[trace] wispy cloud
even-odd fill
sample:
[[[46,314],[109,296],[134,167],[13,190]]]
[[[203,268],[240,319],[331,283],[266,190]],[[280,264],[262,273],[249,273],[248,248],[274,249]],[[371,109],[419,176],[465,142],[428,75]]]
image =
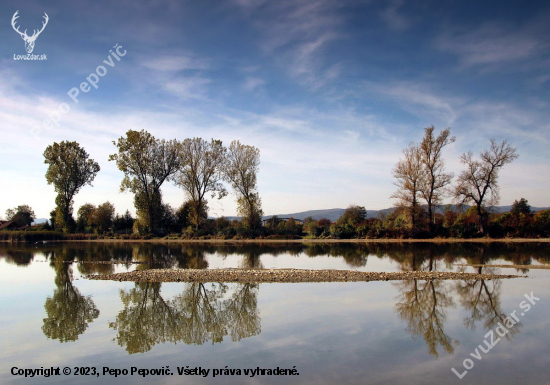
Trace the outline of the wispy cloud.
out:
[[[450,32],[444,33],[435,40],[436,47],[441,50],[452,53],[458,56],[462,67],[490,65],[508,66],[509,63],[531,61],[535,59],[540,59],[545,55],[549,53],[550,41],[543,36],[548,36],[550,29],[546,20],[546,23],[534,22],[520,28],[511,28],[500,23],[492,22],[484,24],[472,31]],[[537,63],[530,63],[531,68]]]
[[[342,20],[338,12],[339,3],[327,0],[309,0],[301,1],[285,0],[268,3],[241,0],[237,2],[254,21],[255,26],[261,31],[263,38],[261,44],[263,51],[280,59],[279,64],[285,66],[290,76],[305,85],[318,89],[337,77],[339,73],[339,67],[333,64],[327,65],[325,61],[325,49],[333,42],[342,37],[338,30]]]
[[[159,56],[151,59],[146,59],[141,62],[141,65],[147,68],[158,71],[170,71],[199,70],[204,70],[210,68],[207,60],[189,55],[167,55],[163,56]]]
[[[387,24],[389,28],[395,31],[402,31],[407,29],[411,26],[411,21],[401,13],[399,11],[403,6],[405,2],[404,0],[390,0],[387,6],[380,14],[380,18]]]
[[[208,90],[207,86],[211,83],[211,79],[200,77],[186,77],[182,78],[177,78],[169,81],[164,84],[164,88],[169,92],[183,99],[192,99],[205,100],[209,98],[207,98]]]
[[[247,91],[251,92],[255,90],[259,87],[260,87],[266,83],[263,79],[255,77],[247,77],[242,87],[245,91]]]
[[[396,102],[405,110],[421,118],[441,122],[446,125],[450,125],[454,123],[458,116],[454,105],[459,105],[464,102],[457,97],[443,96],[434,91],[426,84],[411,82],[401,82],[383,83],[367,82],[364,89],[368,92],[373,92],[387,97]]]

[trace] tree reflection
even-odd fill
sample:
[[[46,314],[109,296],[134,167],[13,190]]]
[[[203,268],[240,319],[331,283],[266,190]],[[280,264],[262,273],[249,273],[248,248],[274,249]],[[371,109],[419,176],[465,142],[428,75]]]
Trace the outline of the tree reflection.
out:
[[[171,300],[164,300],[161,294],[161,283],[136,283],[135,287],[128,291],[121,291],[120,296],[124,307],[110,327],[118,331],[117,338],[118,344],[126,349],[131,354],[149,351],[156,343],[181,342],[200,345],[211,340],[212,344],[221,342],[228,333],[234,342],[260,333],[260,318],[257,306],[258,285],[250,284],[242,284],[234,285],[234,290],[230,297],[226,297],[230,285],[217,283],[208,284],[196,283],[186,284],[185,290]]]
[[[260,334],[261,330],[261,320],[257,306],[257,296],[259,289],[259,284],[249,284],[239,284],[233,294],[231,299],[226,303],[226,311],[228,315],[228,319],[231,329],[230,329],[232,341],[239,341],[244,338]]]
[[[63,263],[65,255],[59,255],[53,260],[56,273],[55,282],[57,287],[54,291],[53,296],[46,299],[45,306],[47,317],[43,321],[42,331],[48,338],[57,339],[61,342],[75,341],[87,329],[88,324],[98,317],[100,313],[91,297],[82,295],[77,288],[72,285],[72,269],[68,263]]]
[[[464,325],[470,329],[475,330],[477,321],[483,321],[483,327],[487,330],[494,330],[498,325],[498,323],[506,324],[507,315],[502,311],[500,298],[502,281],[497,279],[489,281],[482,279],[463,281],[457,282],[456,289],[460,297],[461,305],[469,312],[469,316],[464,318]],[[510,331],[506,335],[507,339],[520,332],[521,324],[518,322],[512,326],[506,328]],[[492,274],[494,273],[491,268],[478,267],[478,274],[487,273]]]
[[[458,345],[458,341],[454,340],[444,332],[444,326],[446,319],[446,309],[455,307],[450,291],[445,282],[438,280],[420,281],[416,280],[401,281],[395,284],[401,293],[396,304],[396,310],[400,318],[408,323],[406,331],[414,336],[421,336],[427,344],[429,353],[437,357],[439,355],[437,349],[439,344],[449,354],[454,354],[454,346]],[[426,253],[419,256],[414,251],[402,258],[402,269],[412,271],[422,270],[427,271],[434,271],[437,265],[433,253]]]
[[[439,344],[448,353],[452,355],[454,352],[454,345],[458,345],[458,341],[453,341],[444,331],[444,324],[446,320],[446,308],[455,306],[452,298],[444,288],[441,281],[432,281],[420,282],[416,280],[404,281],[399,284],[401,293],[402,293],[396,306],[397,312],[400,318],[408,323],[406,331],[414,336],[421,336],[425,341],[428,347],[428,352],[438,358],[437,348]]]

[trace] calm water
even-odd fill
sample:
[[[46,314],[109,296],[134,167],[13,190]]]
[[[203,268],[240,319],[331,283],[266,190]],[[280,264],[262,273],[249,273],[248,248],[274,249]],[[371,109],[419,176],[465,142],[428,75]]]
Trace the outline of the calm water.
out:
[[[131,384],[139,383],[180,384],[272,383],[329,384],[550,384],[550,270],[486,268],[482,272],[528,275],[528,279],[503,280],[272,284],[234,284],[140,283],[87,280],[82,276],[151,268],[274,268],[347,269],[370,271],[432,270],[437,271],[480,271],[456,265],[462,263],[513,264],[550,264],[550,244],[513,245],[345,244],[308,246],[293,244],[260,245],[118,244],[83,243],[33,246],[0,244],[0,341],[0,384],[52,383]],[[83,376],[67,375],[27,378],[10,374],[13,366],[20,369],[94,367],[102,374],[104,367],[115,369],[160,369],[168,367],[175,375],[139,376]],[[299,376],[212,375],[212,369],[280,368],[297,369]],[[507,333],[499,341],[495,329],[514,310],[520,322],[508,325]],[[178,375],[176,367],[211,369],[207,377]],[[495,345],[489,351],[484,343],[485,336],[492,329]],[[145,264],[99,264],[98,261],[141,261]],[[525,293],[537,296],[527,313]],[[469,369],[461,380],[451,370],[464,374],[464,363]]]

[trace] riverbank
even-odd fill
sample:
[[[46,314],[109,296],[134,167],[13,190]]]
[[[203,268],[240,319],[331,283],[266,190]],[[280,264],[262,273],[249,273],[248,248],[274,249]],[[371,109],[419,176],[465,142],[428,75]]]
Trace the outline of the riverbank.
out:
[[[516,275],[500,275],[453,272],[427,272],[419,271],[397,272],[363,272],[348,270],[315,270],[293,269],[153,269],[151,270],[142,270],[104,275],[87,275],[86,279],[97,280],[130,281],[137,282],[188,282],[205,283],[209,282],[242,283],[288,283],[311,282],[357,282],[403,280],[472,280],[481,279],[485,280],[513,278],[520,278]]]
[[[311,239],[307,238],[301,239],[171,239],[157,238],[155,239],[101,239],[79,240],[59,240],[54,242],[66,242],[119,243],[192,243],[223,244],[246,244],[248,243],[257,244],[291,243],[302,244],[360,243],[358,244],[367,243],[550,243],[550,238],[474,238],[470,239],[454,238],[411,239]]]

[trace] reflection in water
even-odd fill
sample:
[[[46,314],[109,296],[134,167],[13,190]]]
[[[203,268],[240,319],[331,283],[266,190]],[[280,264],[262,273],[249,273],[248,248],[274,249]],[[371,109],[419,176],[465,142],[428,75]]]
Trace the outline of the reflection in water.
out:
[[[207,284],[195,283],[187,284],[184,291],[171,300],[164,300],[161,294],[161,283],[136,283],[134,288],[128,291],[120,290],[120,296],[124,307],[110,327],[117,330],[117,342],[131,354],[148,352],[155,344],[167,342],[193,344],[200,345],[208,341],[221,342],[226,335],[230,334],[234,342],[260,333],[260,319],[257,303],[259,285],[251,284],[238,284],[230,297],[225,299],[229,286],[225,284]]]
[[[43,320],[42,332],[49,338],[57,339],[61,342],[75,341],[87,329],[88,324],[98,317],[100,313],[91,297],[85,297],[72,284],[72,270],[69,264],[63,262],[65,256],[61,255],[53,258],[53,264],[56,272],[55,283],[57,287],[54,291],[53,296],[47,298],[44,306],[48,317]]]
[[[451,291],[445,281],[423,281],[414,280],[410,281],[402,281],[394,284],[400,292],[396,306],[396,310],[400,318],[408,323],[406,331],[414,336],[421,336],[427,344],[429,353],[438,357],[437,348],[439,344],[449,354],[454,354],[454,346],[458,345],[458,341],[454,340],[444,332],[444,325],[447,318],[446,309],[455,307]],[[402,271],[437,271],[437,262],[434,251],[430,249],[422,253],[418,253],[411,250],[406,250],[398,256]]]
[[[83,296],[71,283],[72,269],[65,261],[79,262],[76,266],[81,274],[108,274],[114,272],[115,265],[108,263],[88,263],[121,261],[136,269],[161,268],[185,268],[204,269],[209,267],[208,259],[237,255],[241,257],[239,268],[265,268],[262,256],[286,255],[304,259],[319,256],[341,258],[351,268],[365,267],[369,256],[389,260],[403,270],[435,271],[456,269],[455,263],[486,264],[496,260],[528,265],[534,261],[549,263],[550,244],[492,244],[470,243],[444,244],[393,244],[389,243],[331,244],[268,243],[264,244],[160,243],[55,243],[46,245],[0,244],[0,258],[19,266],[27,266],[38,256],[45,257],[55,271],[56,288],[52,296],[46,299],[45,307],[47,316],[44,320],[42,330],[47,337],[64,342],[76,340],[99,315],[99,311],[90,297]],[[183,291],[171,300],[163,300],[160,283],[140,283],[130,290],[120,292],[120,297],[124,308],[110,326],[117,331],[117,342],[130,353],[146,352],[156,344],[166,342],[198,344],[221,342],[227,335],[235,341],[259,334],[261,329],[259,311],[257,307],[259,284],[186,284]],[[501,280],[459,281],[455,283],[436,281],[405,281],[393,284],[399,291],[395,307],[397,314],[407,325],[406,330],[414,337],[420,337],[427,343],[429,353],[436,356],[443,350],[452,355],[458,342],[445,333],[444,328],[449,310],[460,304],[467,313],[463,325],[472,330],[480,323],[485,330],[493,329],[507,318],[501,307]],[[507,338],[519,332],[520,323],[511,328]],[[493,273],[486,268],[479,268],[479,273]],[[132,261],[148,262],[143,264],[131,265]]]
[[[396,305],[396,310],[400,318],[408,323],[406,331],[414,336],[421,336],[425,341],[428,347],[428,352],[438,358],[437,346],[441,345],[448,354],[454,354],[454,345],[458,345],[458,341],[453,341],[444,331],[443,327],[446,320],[446,308],[455,307],[454,302],[445,287],[444,282],[440,281],[425,281],[421,282],[415,280],[411,281],[403,281],[396,284],[401,294]]]
[[[456,289],[460,297],[461,305],[471,314],[464,318],[464,325],[468,328],[475,330],[477,321],[484,321],[483,326],[485,330],[494,330],[498,325],[498,323],[506,324],[505,318],[509,316],[502,311],[500,302],[501,288],[502,280],[495,280],[487,281],[483,279],[469,281],[461,281],[457,282]],[[505,334],[508,340],[514,335],[520,332],[521,323],[517,322],[514,326],[508,327],[509,333]],[[483,268],[479,267],[479,273],[493,273],[489,271],[482,271]]]

